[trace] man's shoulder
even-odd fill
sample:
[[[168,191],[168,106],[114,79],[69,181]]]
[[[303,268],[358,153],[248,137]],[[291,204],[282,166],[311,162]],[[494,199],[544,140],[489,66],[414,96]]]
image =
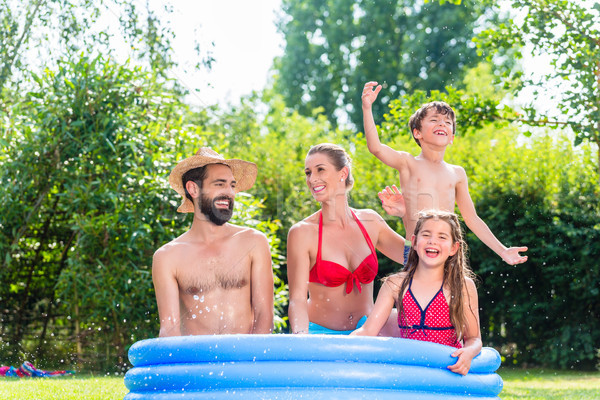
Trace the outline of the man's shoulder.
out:
[[[259,230],[255,228],[250,227],[231,224],[228,224],[228,226],[231,231],[231,236],[245,240],[258,241],[267,240],[266,234]]]
[[[168,257],[172,254],[179,251],[183,247],[185,246],[185,242],[183,235],[178,237],[163,245],[155,251],[154,255],[154,259]]]

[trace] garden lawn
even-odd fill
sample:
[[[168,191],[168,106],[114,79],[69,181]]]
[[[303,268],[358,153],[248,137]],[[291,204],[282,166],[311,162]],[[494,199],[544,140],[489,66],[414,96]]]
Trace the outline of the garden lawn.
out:
[[[124,385],[124,379],[122,375],[118,376],[104,376],[76,375],[72,376],[49,378],[0,378],[0,399],[7,400],[115,400],[121,400],[129,392]]]
[[[524,370],[516,369],[502,369],[498,372],[504,381],[504,388],[499,397],[503,400],[595,400],[600,399],[600,372],[588,372],[556,371],[537,369]],[[121,400],[128,392],[123,383],[123,376],[98,376],[84,375],[55,378],[23,379],[13,378],[0,378],[0,399],[13,400]]]
[[[504,387],[500,395],[501,400],[525,399],[528,400],[595,400],[600,399],[600,372],[554,371],[550,370],[536,369],[523,370],[517,369],[500,369],[498,372],[504,382]]]

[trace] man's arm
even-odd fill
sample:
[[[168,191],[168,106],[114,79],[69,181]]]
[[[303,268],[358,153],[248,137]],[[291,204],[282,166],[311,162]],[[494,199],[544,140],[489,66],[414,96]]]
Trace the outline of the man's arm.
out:
[[[308,311],[308,288],[310,265],[310,260],[309,253],[303,239],[304,233],[299,225],[295,225],[290,230],[288,234],[287,249],[287,272],[289,291],[289,304],[288,311],[291,333],[298,334],[307,334],[309,322]]]
[[[174,336],[181,336],[179,298],[179,289],[175,274],[168,261],[168,252],[162,247],[153,255],[152,276],[158,309],[160,325],[159,337]]]
[[[512,247],[508,248],[501,243],[495,236],[484,221],[478,216],[469,193],[466,173],[462,167],[455,167],[458,175],[458,179],[456,187],[456,202],[463,218],[469,229],[485,244],[503,259],[507,263],[511,265],[519,264],[527,261],[527,256],[521,256],[519,252],[527,251],[527,247]]]
[[[251,291],[251,301],[254,317],[253,328],[252,333],[259,334],[267,334],[272,332],[273,328],[273,295],[274,291],[273,284],[273,276],[270,250],[266,236],[255,231],[254,248],[252,256],[251,275],[251,280],[252,284]]]
[[[377,82],[369,82],[365,84],[362,94],[362,104],[364,131],[369,151],[385,164],[398,170],[404,167],[405,162],[404,157],[409,153],[399,152],[381,143],[378,134],[372,111],[372,105],[376,99],[378,94],[381,90],[382,86],[377,84]]]

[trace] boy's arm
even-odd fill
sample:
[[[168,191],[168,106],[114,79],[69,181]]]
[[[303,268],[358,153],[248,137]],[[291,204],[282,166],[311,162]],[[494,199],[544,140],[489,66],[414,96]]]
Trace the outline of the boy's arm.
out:
[[[465,279],[465,285],[466,287],[464,291],[465,297],[464,305],[466,324],[464,328],[464,346],[453,353],[452,357],[459,357],[456,363],[447,368],[454,372],[463,375],[468,373],[473,358],[479,354],[482,348],[482,343],[479,323],[478,300],[477,289],[472,279]]]
[[[465,222],[469,229],[485,244],[503,259],[507,264],[514,265],[526,262],[528,256],[521,256],[519,252],[527,251],[527,247],[512,247],[508,248],[501,243],[495,236],[484,221],[478,216],[469,193],[466,173],[462,167],[456,167],[458,176],[456,188],[456,203]]]
[[[251,305],[253,309],[254,316],[253,329],[252,333],[261,334],[267,334],[272,332],[273,328],[273,280],[271,256],[267,238],[264,234],[256,232],[254,241],[251,272]]]
[[[399,152],[381,143],[378,134],[372,111],[372,105],[376,99],[378,94],[381,90],[382,86],[377,84],[377,82],[372,81],[365,84],[362,94],[362,104],[364,131],[369,151],[385,164],[393,168],[398,169],[403,167],[404,159],[409,153]]]

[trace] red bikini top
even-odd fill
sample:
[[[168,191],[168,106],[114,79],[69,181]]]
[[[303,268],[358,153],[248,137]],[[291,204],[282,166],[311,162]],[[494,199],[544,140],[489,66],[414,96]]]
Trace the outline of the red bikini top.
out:
[[[360,294],[361,291],[361,284],[367,284],[372,282],[376,277],[378,270],[378,261],[375,249],[365,229],[351,209],[351,212],[366,240],[371,252],[360,264],[356,269],[352,272],[339,264],[330,261],[322,260],[321,253],[323,222],[322,212],[320,215],[319,222],[319,227],[318,250],[315,264],[311,269],[309,275],[309,282],[316,283],[320,283],[328,287],[336,287],[346,283],[346,293],[351,294],[355,283]]]

